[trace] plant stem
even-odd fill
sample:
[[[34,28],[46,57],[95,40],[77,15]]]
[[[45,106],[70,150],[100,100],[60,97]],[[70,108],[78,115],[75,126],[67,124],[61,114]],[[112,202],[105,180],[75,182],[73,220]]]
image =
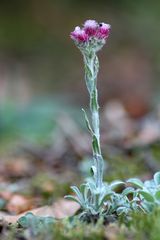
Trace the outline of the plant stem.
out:
[[[92,128],[91,126],[92,132],[92,146],[93,154],[94,164],[96,171],[94,178],[95,177],[96,186],[99,190],[102,188],[103,182],[103,160],[101,152],[100,139],[100,130],[99,109],[98,101],[97,80],[97,76],[99,69],[99,63],[98,58],[95,52],[89,52],[82,55],[84,56],[85,70],[85,77],[86,83],[90,98],[90,105]]]

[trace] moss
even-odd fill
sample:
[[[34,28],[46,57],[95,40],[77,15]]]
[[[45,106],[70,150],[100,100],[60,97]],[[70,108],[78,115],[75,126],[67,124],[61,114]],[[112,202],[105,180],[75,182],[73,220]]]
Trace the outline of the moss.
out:
[[[100,240],[104,239],[104,235],[105,229],[102,223],[99,222],[99,223],[95,225],[91,224],[86,225],[86,224],[78,222],[74,225],[69,224],[65,222],[66,223],[58,223],[54,228],[54,235],[55,239],[60,240],[84,240],[82,239],[89,240]]]
[[[5,230],[4,234],[0,235],[0,239],[3,240],[25,239],[27,240],[31,239],[38,240],[68,240],[104,240],[105,232],[105,228],[102,223],[102,222],[97,223],[96,225],[90,224],[87,225],[81,222],[75,217],[71,218],[69,218],[58,221],[52,225],[51,225],[47,228],[42,228],[40,232],[38,231],[33,231],[32,226],[30,228],[22,230],[23,229],[19,229],[17,225],[10,227],[10,229],[6,230]],[[40,230],[41,226],[39,226]]]
[[[126,240],[130,239],[145,240],[159,240],[160,238],[160,208],[156,208],[152,213],[148,214],[139,213],[137,212],[133,213],[132,218],[131,217],[130,222],[127,223],[127,227],[122,222],[120,229],[121,229],[120,234],[119,233],[115,239],[120,240]]]
[[[155,160],[160,161],[160,142],[156,142],[158,143],[153,144],[150,150],[151,150],[152,153]]]
[[[145,215],[147,214],[134,213],[131,218],[127,225],[123,223],[115,223],[104,226],[101,220],[98,221],[97,224],[88,224],[80,222],[76,217],[64,218],[66,219],[56,221],[53,225],[51,224],[48,228],[44,229],[42,227],[42,231],[35,235],[33,233],[32,229],[20,229],[17,225],[11,226],[3,231],[4,234],[0,233],[0,240],[7,240],[24,239],[28,240],[30,239],[39,240],[55,240],[53,239],[60,240],[112,240],[110,239],[121,240],[135,239],[140,240],[160,240],[160,208],[156,208],[151,214]]]
[[[32,178],[31,183],[31,190],[32,194],[40,195],[43,198],[44,202],[44,203],[48,203],[49,201],[59,197],[63,197],[63,196],[68,194],[70,190],[70,183],[62,181],[63,182],[58,182],[51,174],[45,173],[40,173],[38,174]]]
[[[160,208],[157,208],[151,213],[147,215],[145,214],[141,214],[135,213],[133,216],[130,227],[132,235],[134,235],[135,238],[133,239],[150,240],[159,240],[160,238]]]
[[[105,180],[110,182],[111,181],[117,179],[126,179],[132,177],[139,176],[145,173],[146,173],[147,170],[144,164],[141,160],[139,156],[137,155],[130,157],[120,154],[118,155],[108,159],[108,164],[109,166],[105,173]]]

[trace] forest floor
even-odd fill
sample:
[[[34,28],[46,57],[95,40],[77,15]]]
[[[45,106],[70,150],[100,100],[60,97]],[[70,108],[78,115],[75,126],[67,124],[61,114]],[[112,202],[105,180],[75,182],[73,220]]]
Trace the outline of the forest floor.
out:
[[[79,210],[79,205],[71,201],[64,199],[64,195],[71,194],[70,185],[79,185],[88,176],[91,162],[91,155],[90,138],[82,123],[77,123],[76,118],[72,118],[70,114],[65,113],[58,115],[54,113],[46,114],[51,111],[45,109],[43,114],[35,111],[36,107],[33,109],[29,108],[28,112],[16,112],[11,109],[7,112],[3,112],[1,122],[3,132],[0,141],[0,156],[1,160],[0,169],[0,240],[31,240],[42,239],[50,240],[54,239],[59,240],[84,240],[82,239],[109,240],[142,239],[156,240],[160,239],[160,209],[156,209],[150,215],[134,213],[126,223],[123,219],[104,224],[101,218],[96,224],[92,223],[88,224],[80,222],[76,214]],[[105,165],[104,178],[107,183],[117,179],[122,180],[132,177],[137,177],[143,180],[151,179],[154,173],[160,169],[160,117],[158,112],[158,108],[153,112],[140,119],[133,119],[129,117],[121,104],[117,103],[113,103],[112,108],[106,108],[102,114],[102,149],[105,161]]]

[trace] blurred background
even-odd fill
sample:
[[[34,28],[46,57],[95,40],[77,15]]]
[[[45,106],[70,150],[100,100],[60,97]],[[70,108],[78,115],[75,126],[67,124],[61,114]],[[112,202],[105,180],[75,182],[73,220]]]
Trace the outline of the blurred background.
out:
[[[16,0],[12,1],[2,0],[0,2],[0,119],[0,139],[11,139],[12,143],[19,139],[29,139],[43,142],[53,128],[54,122],[57,118],[59,112],[65,112],[78,116],[76,121],[83,121],[80,111],[81,107],[88,106],[88,95],[83,78],[84,74],[82,57],[70,39],[69,35],[76,25],[80,25],[87,19],[96,19],[97,21],[110,23],[112,27],[112,31],[107,43],[103,50],[99,53],[100,63],[100,70],[98,83],[99,91],[99,96],[102,112],[107,103],[113,100],[120,101],[128,115],[134,118],[140,118],[154,108],[154,103],[158,102],[160,83],[159,85],[160,71],[160,2],[155,0],[151,1],[145,0],[137,0],[133,1],[123,0],[118,1],[108,0],[95,1],[63,0],[29,0],[25,1]]]
[[[45,2],[41,0],[16,1],[1,1],[0,2],[0,93],[1,103],[10,100],[23,104],[28,102],[34,97],[54,96],[65,97],[81,105],[87,102],[87,92],[86,94],[83,78],[83,67],[82,58],[70,39],[69,35],[75,26],[81,24],[87,19],[94,19],[112,24],[112,32],[107,45],[100,54],[101,68],[99,77],[100,99],[102,104],[110,98],[119,98],[132,108],[137,102],[141,105],[146,105],[153,93],[153,88],[157,89],[160,71],[159,65],[160,59],[159,49],[160,33],[159,25],[160,21],[160,3],[157,1],[149,1],[141,0],[129,1],[125,0],[117,1],[98,1],[46,0]],[[148,106],[140,106],[145,109]]]
[[[138,0],[101,0],[97,1],[71,0],[13,0],[0,0],[0,210],[4,210],[10,213],[20,213],[33,208],[31,204],[24,203],[24,195],[31,197],[35,207],[51,203],[56,199],[70,193],[70,185],[80,184],[83,178],[88,177],[92,160],[91,138],[86,128],[81,108],[88,110],[88,93],[85,85],[83,60],[79,51],[75,46],[69,35],[77,25],[83,24],[86,19],[93,19],[111,24],[112,30],[106,44],[101,52],[99,52],[100,70],[98,77],[98,83],[101,120],[101,145],[105,162],[104,180],[109,181],[117,179],[125,179],[137,176],[143,180],[148,179],[160,168],[160,82],[160,1]],[[18,202],[16,194],[22,201]]]

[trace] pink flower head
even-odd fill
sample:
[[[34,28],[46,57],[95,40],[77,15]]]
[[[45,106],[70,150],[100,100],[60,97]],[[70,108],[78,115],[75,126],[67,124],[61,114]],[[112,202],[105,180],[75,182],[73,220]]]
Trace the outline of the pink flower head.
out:
[[[98,28],[96,36],[101,39],[106,39],[109,35],[111,27],[110,24],[102,23],[100,23],[99,26],[99,28]]]
[[[74,28],[76,29],[72,32],[71,33],[70,35],[72,39],[80,43],[82,42],[86,42],[88,40],[88,36],[85,31],[78,26]]]
[[[95,51],[96,52],[100,50],[103,46],[105,44],[105,40],[108,38],[110,31],[111,27],[109,24],[103,23],[99,23],[99,24],[94,20],[86,20],[82,28],[78,27],[80,26],[75,27],[74,31],[70,34],[71,39],[73,39],[76,44],[81,51],[85,51],[86,49]]]
[[[87,35],[88,33],[88,36],[95,36],[98,26],[98,23],[94,20],[89,20],[85,21],[84,25],[84,29]]]

